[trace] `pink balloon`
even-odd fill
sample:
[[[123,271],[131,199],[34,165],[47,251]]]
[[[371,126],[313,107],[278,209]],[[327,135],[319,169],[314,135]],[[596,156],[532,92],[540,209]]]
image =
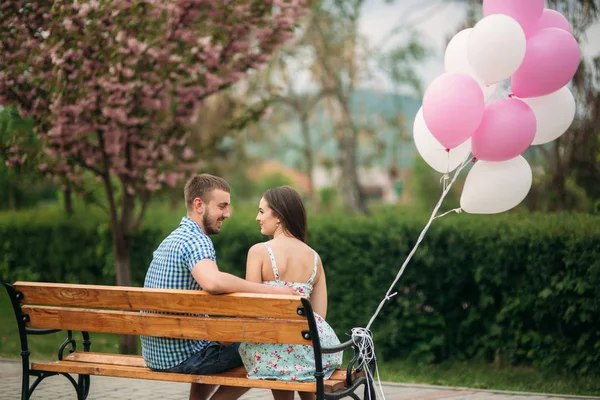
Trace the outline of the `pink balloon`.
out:
[[[525,31],[533,27],[541,16],[544,8],[544,0],[483,0],[483,10],[484,16],[495,14],[503,14],[511,17],[517,21]]]
[[[534,112],[525,102],[512,98],[494,101],[486,107],[481,124],[472,137],[472,154],[480,160],[496,162],[509,160],[516,157],[525,151],[532,143],[536,134],[537,122]]]
[[[542,15],[536,24],[526,31],[525,30],[526,37],[529,37],[538,31],[543,29],[550,28],[556,28],[564,30],[572,34],[572,29],[568,21],[561,13],[551,9],[544,9]]]
[[[521,65],[511,78],[511,87],[513,92],[517,97],[524,98],[544,96],[554,92],[567,84],[573,77],[576,72],[580,62],[580,51],[579,46],[573,35],[561,29],[555,28],[547,28],[534,33],[527,41],[526,55]]]
[[[448,149],[454,148],[466,141],[478,127],[481,121],[485,107],[484,95],[480,86],[473,78],[463,74],[445,73],[434,80],[426,90],[423,100],[423,114],[425,122],[430,132],[442,145]]]

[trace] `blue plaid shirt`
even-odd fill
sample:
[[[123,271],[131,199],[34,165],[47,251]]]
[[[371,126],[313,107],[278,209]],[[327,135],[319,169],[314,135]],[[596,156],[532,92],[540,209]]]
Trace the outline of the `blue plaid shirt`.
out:
[[[192,276],[192,270],[196,263],[204,259],[210,259],[216,262],[216,256],[212,241],[202,230],[196,222],[187,216],[182,218],[180,226],[167,236],[155,251],[145,279],[144,288],[197,290],[202,289]],[[180,364],[194,354],[200,351],[207,345],[208,341],[141,336],[142,354],[147,366],[154,369],[168,369]]]

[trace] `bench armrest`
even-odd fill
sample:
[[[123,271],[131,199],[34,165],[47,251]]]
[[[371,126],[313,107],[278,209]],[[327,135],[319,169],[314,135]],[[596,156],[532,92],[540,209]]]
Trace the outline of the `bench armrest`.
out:
[[[353,347],[354,344],[352,339],[349,340],[336,346],[324,347],[321,348],[322,353],[330,354],[335,353],[337,353],[348,349],[352,347]]]

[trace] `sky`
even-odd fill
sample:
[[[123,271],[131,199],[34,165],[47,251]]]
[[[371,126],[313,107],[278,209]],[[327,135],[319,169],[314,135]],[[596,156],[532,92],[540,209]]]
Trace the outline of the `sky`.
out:
[[[429,47],[434,53],[420,69],[420,75],[425,87],[444,71],[443,58],[448,39],[456,32],[457,28],[466,18],[466,7],[464,3],[445,0],[396,0],[389,4],[382,0],[366,0],[362,12],[359,29],[362,35],[367,38],[370,44],[376,44],[386,37],[394,27],[400,25],[407,26],[410,21],[415,22],[414,27],[425,45]],[[583,54],[591,56],[600,54],[600,23],[596,23],[586,33],[580,44]],[[387,83],[381,83],[384,87]]]

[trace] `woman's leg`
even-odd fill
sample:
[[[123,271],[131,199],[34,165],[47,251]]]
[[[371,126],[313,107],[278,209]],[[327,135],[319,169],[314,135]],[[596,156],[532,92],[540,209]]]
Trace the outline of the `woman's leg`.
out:
[[[294,396],[294,391],[274,390],[272,390],[272,395],[273,393],[274,400],[293,400]]]
[[[213,395],[210,399],[213,400],[232,400],[237,399],[249,390],[249,388],[245,387],[220,386],[219,388]]]
[[[207,400],[216,388],[216,385],[200,384],[196,383],[192,383],[190,393],[189,400]]]
[[[299,392],[299,396],[301,400],[315,400],[316,398],[316,397],[315,393],[305,392]]]

